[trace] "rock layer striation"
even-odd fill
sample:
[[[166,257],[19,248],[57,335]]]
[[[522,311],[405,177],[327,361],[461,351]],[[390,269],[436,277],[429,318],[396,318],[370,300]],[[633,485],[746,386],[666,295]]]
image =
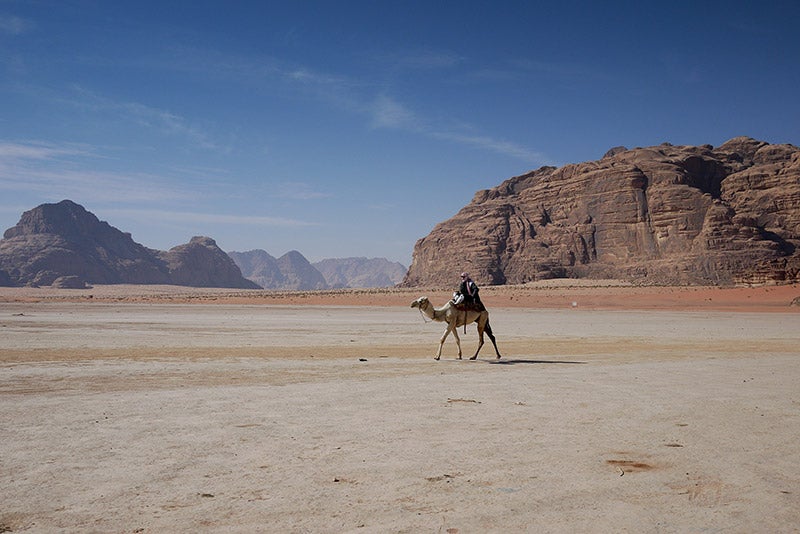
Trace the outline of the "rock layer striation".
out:
[[[621,146],[611,150],[600,160],[539,169],[507,180],[495,188],[477,192],[472,202],[416,243],[411,264],[402,286],[452,286],[459,272],[466,269],[479,284],[515,284],[550,278],[615,278],[647,284],[698,284],[781,283],[798,281],[800,270],[800,149],[788,144],[775,145],[740,136],[720,146],[674,146],[670,144],[629,150]]]

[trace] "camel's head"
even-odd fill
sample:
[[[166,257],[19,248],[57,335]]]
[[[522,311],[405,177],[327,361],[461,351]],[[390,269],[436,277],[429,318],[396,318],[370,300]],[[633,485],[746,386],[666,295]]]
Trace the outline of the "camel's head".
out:
[[[428,304],[428,299],[426,296],[422,296],[417,299],[411,303],[411,307],[414,308],[418,308],[422,309],[426,307]]]

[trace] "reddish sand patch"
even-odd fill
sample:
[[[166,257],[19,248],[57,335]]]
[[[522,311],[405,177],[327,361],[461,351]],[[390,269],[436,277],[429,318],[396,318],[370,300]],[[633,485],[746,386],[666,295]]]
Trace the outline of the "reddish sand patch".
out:
[[[576,307],[582,309],[701,310],[767,312],[772,311],[800,311],[800,307],[791,303],[800,297],[800,287],[796,285],[721,288],[715,287],[640,287],[625,285],[587,285],[578,281],[573,285],[566,285],[564,280],[558,285],[485,286],[480,291],[486,307],[535,308],[561,308]],[[217,288],[192,288],[173,286],[110,285],[81,290],[68,290],[45,288],[0,288],[0,302],[84,301],[117,302],[255,304],[359,306],[407,306],[420,295],[427,295],[437,306],[447,301],[452,294],[452,290],[437,288],[396,288],[298,291],[237,290]]]

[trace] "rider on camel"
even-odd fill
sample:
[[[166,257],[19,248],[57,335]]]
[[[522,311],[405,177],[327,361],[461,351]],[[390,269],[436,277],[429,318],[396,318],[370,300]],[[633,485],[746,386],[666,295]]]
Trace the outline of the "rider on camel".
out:
[[[479,297],[479,288],[466,272],[461,272],[461,284],[458,292],[463,298],[458,299],[457,303],[462,305],[467,309],[473,309],[477,311],[481,311],[485,309]]]

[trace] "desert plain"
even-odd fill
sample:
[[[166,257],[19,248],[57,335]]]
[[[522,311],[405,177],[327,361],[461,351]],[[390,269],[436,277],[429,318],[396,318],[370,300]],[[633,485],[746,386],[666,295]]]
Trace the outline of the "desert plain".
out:
[[[311,292],[263,292],[140,286],[100,286],[83,290],[0,288],[0,532],[445,532],[800,532],[800,324],[800,287],[658,288],[611,283],[583,285],[556,283],[481,289],[502,356],[498,361],[488,340],[476,361],[468,361],[478,341],[474,325],[460,331],[465,360],[458,360],[454,339],[446,339],[441,361],[432,359],[445,326],[425,320],[409,303],[423,293],[439,306],[449,298],[449,291],[400,289]]]

